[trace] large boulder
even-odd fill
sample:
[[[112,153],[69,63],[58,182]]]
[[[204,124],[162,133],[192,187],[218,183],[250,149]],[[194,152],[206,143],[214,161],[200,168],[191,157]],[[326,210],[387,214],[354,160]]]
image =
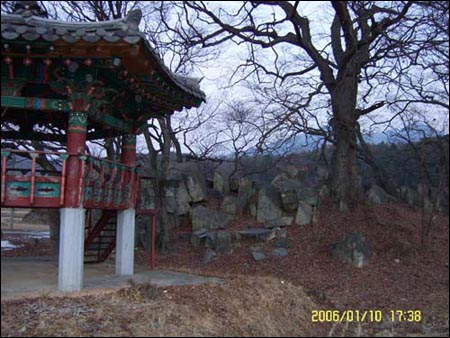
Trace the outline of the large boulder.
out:
[[[279,174],[272,180],[271,185],[273,187],[280,191],[289,190],[297,190],[301,188],[302,184],[300,180],[295,177],[291,177],[288,172],[283,172]]]
[[[239,182],[238,195],[240,197],[247,200],[249,199],[254,195],[256,190],[255,186],[255,182],[249,179],[245,178],[240,178]]]
[[[313,219],[314,211],[314,207],[309,204],[303,202],[299,202],[298,208],[295,219],[295,223],[299,225],[303,225],[312,223]]]
[[[283,216],[283,212],[281,198],[280,193],[275,189],[271,187],[266,187],[260,190],[258,198],[257,215],[257,220],[260,222],[275,222]]]
[[[172,214],[181,215],[188,214],[190,210],[191,206],[190,207],[191,198],[183,181],[179,180],[166,180],[162,183],[163,187],[164,200],[168,213]]]
[[[329,176],[329,171],[327,166],[323,165],[318,165],[317,169],[316,178],[317,182],[321,184],[323,184],[328,180]]]
[[[205,246],[210,249],[214,250],[215,254],[221,255],[230,254],[233,250],[232,241],[232,237],[229,232],[221,231],[208,231],[206,235],[205,242]]]
[[[214,173],[214,181],[213,186],[214,190],[224,195],[228,194],[230,190],[228,176],[224,173],[220,171],[216,170]]]
[[[171,162],[168,173],[167,179],[170,180],[183,182],[185,191],[189,197],[189,202],[199,202],[205,200],[206,196],[206,182],[201,173],[199,166],[194,162],[185,162],[181,163],[175,162]]]
[[[295,189],[283,189],[281,192],[281,199],[282,205],[284,210],[288,212],[294,212],[297,210],[298,206],[298,197],[297,190]]]
[[[192,231],[202,230],[208,230],[225,228],[229,226],[233,220],[233,216],[230,215],[224,212],[210,209],[200,205],[192,209],[191,211]]]
[[[366,193],[366,197],[369,204],[374,205],[392,203],[396,202],[396,199],[392,196],[388,194],[380,187],[374,184],[371,187]]]
[[[241,216],[246,206],[246,200],[240,197],[234,196],[226,196],[223,201],[221,205],[221,210],[229,214],[235,216]]]
[[[401,198],[407,203],[410,205],[415,206],[413,205],[418,205],[419,197],[417,191],[407,186],[401,186],[400,189]]]
[[[344,237],[342,241],[335,243],[331,245],[331,253],[333,258],[338,260],[352,264],[353,266],[361,268],[369,263],[371,252],[366,242],[362,233],[358,232],[353,232]]]
[[[281,205],[284,211],[285,211],[289,214],[294,214],[298,209],[300,201],[314,207],[317,207],[319,203],[319,196],[317,191],[304,185],[299,177],[302,172],[299,169],[297,175],[294,167],[289,171],[285,171],[276,176],[271,182],[271,186],[279,192],[281,199]]]
[[[418,206],[422,208],[427,211],[431,211],[433,208],[433,204],[432,202],[434,193],[433,189],[431,189],[429,185],[423,183],[419,183],[417,186]]]
[[[200,175],[200,171],[197,164],[193,162],[186,162],[182,163],[174,162],[171,163],[165,180],[161,182],[164,200],[163,200],[170,214],[181,215],[189,214],[192,204],[205,200],[206,196],[206,184],[204,179]]]
[[[191,239],[191,243],[194,247],[198,247],[204,240],[204,242],[206,249],[202,259],[202,263],[206,264],[215,259],[219,255],[224,255],[231,254],[233,250],[232,239],[231,233],[224,231],[205,231],[199,230],[192,233]]]
[[[303,203],[313,207],[314,208],[318,208],[320,202],[319,193],[318,191],[312,188],[304,188],[298,191],[298,198],[300,203]]]
[[[267,257],[262,246],[256,245],[258,246],[251,246],[250,249],[251,254],[253,259],[257,262],[261,262],[267,259]]]

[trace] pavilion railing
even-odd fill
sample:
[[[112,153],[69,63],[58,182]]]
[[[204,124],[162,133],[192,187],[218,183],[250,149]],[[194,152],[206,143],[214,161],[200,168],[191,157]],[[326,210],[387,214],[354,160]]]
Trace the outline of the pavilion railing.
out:
[[[1,207],[61,207],[64,203],[64,195],[66,171],[66,165],[69,155],[66,153],[1,149]],[[40,166],[40,157],[45,157],[59,169],[55,170],[47,170]]]
[[[1,207],[10,207],[61,208],[65,203],[66,178],[68,169],[67,162],[70,155],[66,153],[1,149]],[[81,166],[78,188],[78,197],[77,204],[89,209],[101,209],[114,210],[134,208],[137,199],[138,179],[135,167],[87,155],[78,155]],[[45,157],[58,170],[45,170],[40,164],[40,157]]]
[[[116,162],[90,156],[86,156],[80,159],[85,161],[83,183],[83,203],[85,208],[92,209],[104,209],[113,210],[133,208],[135,207],[138,186],[137,181],[137,175],[135,167]]]

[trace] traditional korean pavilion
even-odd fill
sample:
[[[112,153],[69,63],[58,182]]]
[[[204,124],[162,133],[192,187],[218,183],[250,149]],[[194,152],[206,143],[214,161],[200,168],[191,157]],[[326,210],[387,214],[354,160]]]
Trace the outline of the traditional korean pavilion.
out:
[[[62,291],[79,291],[83,285],[83,268],[86,252],[94,245],[99,246],[97,260],[105,259],[115,248],[116,273],[122,275],[133,274],[134,237],[139,178],[136,168],[136,135],[146,128],[149,119],[200,105],[205,99],[198,80],[173,73],[163,63],[139,29],[142,14],[139,10],[131,11],[125,19],[91,23],[78,23],[49,20],[36,1],[17,1],[13,14],[1,15],[1,43],[2,53],[1,76],[1,103],[2,143],[6,140],[26,140],[58,142],[66,145],[66,152],[44,152],[2,148],[1,207],[56,208],[60,209],[60,238],[58,288]],[[120,163],[90,156],[86,150],[86,141],[122,136],[122,150]],[[101,209],[103,214],[94,226],[85,229],[86,210]],[[39,157],[44,155],[60,164],[57,171],[46,170],[37,164]],[[29,157],[29,167],[18,169],[11,165],[11,159],[18,155]],[[100,249],[101,238],[112,228],[113,238]]]

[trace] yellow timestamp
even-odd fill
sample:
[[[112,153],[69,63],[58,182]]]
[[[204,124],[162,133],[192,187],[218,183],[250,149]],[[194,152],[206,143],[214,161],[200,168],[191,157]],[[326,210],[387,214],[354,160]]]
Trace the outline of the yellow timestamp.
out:
[[[390,310],[391,321],[394,322],[421,322],[422,320],[422,311],[420,310]]]
[[[338,323],[347,322],[382,322],[386,316],[393,322],[422,322],[422,310],[391,310],[387,312],[383,312],[382,310],[312,310],[311,315],[311,322],[321,322],[319,323],[330,322]]]

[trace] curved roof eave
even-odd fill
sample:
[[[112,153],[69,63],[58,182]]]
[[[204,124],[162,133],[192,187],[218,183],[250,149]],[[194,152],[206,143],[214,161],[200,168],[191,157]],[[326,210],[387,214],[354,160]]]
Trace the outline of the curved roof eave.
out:
[[[61,39],[68,43],[75,43],[81,40],[93,43],[103,40],[107,42],[113,42],[124,41],[129,44],[132,45],[142,42],[149,54],[159,66],[161,70],[175,85],[188,94],[200,99],[205,102],[207,97],[200,87],[200,79],[177,74],[171,71],[164,63],[154,50],[145,36],[139,29],[139,24],[142,17],[142,12],[138,9],[130,12],[125,18],[107,21],[86,23],[87,22],[64,22],[45,18],[37,16],[24,17],[17,14],[1,14],[1,35],[3,40],[12,40],[23,39],[27,41],[35,41],[39,39],[50,42],[54,42]]]

